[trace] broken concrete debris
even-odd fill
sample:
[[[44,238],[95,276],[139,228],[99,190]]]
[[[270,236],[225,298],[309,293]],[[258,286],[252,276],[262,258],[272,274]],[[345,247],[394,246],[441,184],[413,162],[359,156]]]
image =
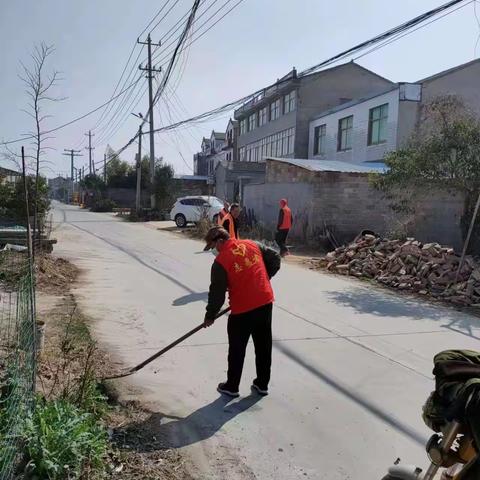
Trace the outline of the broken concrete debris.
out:
[[[444,247],[437,243],[424,243],[409,237],[406,241],[395,239],[383,239],[370,234],[364,234],[348,245],[337,248],[323,257],[311,261],[311,269],[324,268],[331,272],[363,278],[374,279],[383,284],[400,290],[409,291],[438,298],[460,306],[480,306],[480,265],[470,256],[466,256],[457,281],[455,279],[461,256],[456,254],[452,248]]]

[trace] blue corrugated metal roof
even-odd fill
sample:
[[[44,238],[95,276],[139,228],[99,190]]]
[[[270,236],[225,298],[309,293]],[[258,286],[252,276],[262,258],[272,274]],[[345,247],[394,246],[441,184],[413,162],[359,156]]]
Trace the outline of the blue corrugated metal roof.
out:
[[[387,169],[384,163],[380,162],[367,162],[360,164],[355,164],[346,162],[338,161],[317,160],[301,159],[278,158],[274,157],[267,157],[266,160],[272,160],[290,164],[312,171],[327,171],[353,173],[381,173]]]

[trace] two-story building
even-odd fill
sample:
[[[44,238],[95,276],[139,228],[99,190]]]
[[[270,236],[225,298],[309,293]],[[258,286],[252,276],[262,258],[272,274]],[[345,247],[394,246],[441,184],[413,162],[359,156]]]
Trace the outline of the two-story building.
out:
[[[234,117],[239,123],[238,141],[238,161],[260,162],[266,157],[306,158],[308,153],[309,131],[309,122],[322,112],[357,98],[373,95],[393,87],[392,82],[353,62],[351,62],[300,77],[294,69],[274,84],[266,88],[254,98],[235,111]]]
[[[480,117],[480,60],[473,61],[444,71],[414,83],[398,83],[375,94],[358,98],[352,101],[327,110],[318,115],[310,124],[308,158],[317,160],[340,161],[358,164],[369,162],[382,162],[386,153],[393,151],[405,144],[415,130],[423,107],[436,97],[444,95],[456,95],[472,111]]]

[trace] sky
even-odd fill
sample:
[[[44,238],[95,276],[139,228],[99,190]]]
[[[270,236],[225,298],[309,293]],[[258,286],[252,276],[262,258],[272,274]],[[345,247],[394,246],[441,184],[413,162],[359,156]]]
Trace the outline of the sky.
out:
[[[182,53],[166,92],[154,112],[156,128],[196,115],[242,97],[272,83],[294,67],[300,71],[443,3],[447,0],[342,0],[243,0],[234,10]],[[159,10],[165,8],[147,32],[161,19],[151,34],[154,42],[163,38],[162,46],[155,48],[156,63],[164,65],[177,34],[168,40],[169,31],[192,6],[194,0],[135,0],[86,0],[78,1],[44,0],[3,1],[0,15],[0,142],[19,138],[34,127],[32,120],[25,112],[28,102],[24,86],[19,78],[22,63],[29,66],[31,50],[42,41],[56,49],[47,62],[46,71],[61,71],[61,81],[51,94],[63,100],[44,104],[44,112],[50,116],[43,123],[43,130],[54,128],[94,109],[110,99],[133,48],[133,55],[120,85],[130,76],[128,85],[139,76],[138,64],[146,59],[146,49],[135,43],[138,37]],[[480,55],[480,4],[478,0],[464,3],[461,9],[383,48],[355,60],[360,64],[393,81],[416,81],[443,70],[472,60]],[[75,158],[75,166],[88,165],[88,137],[84,134],[91,129],[94,160],[100,162],[108,145],[118,150],[137,132],[139,122],[130,112],[146,112],[148,107],[147,80],[143,77],[136,85],[109,107],[54,133],[49,141],[42,172],[49,177],[70,174],[70,158],[63,155],[65,149],[79,149],[84,156]],[[212,129],[224,131],[232,112],[227,112],[219,118],[155,136],[155,154],[174,167],[177,174],[192,174],[193,154],[199,150],[203,135],[209,137]],[[199,9],[190,42],[239,0],[204,0]],[[137,148],[135,144],[122,153],[122,159],[133,163]],[[29,140],[10,146],[17,153],[23,143],[30,150]],[[226,6],[203,27],[203,23],[227,2]],[[0,156],[0,165],[9,168],[14,166]],[[147,154],[148,141],[144,136],[143,151]],[[161,18],[173,6],[167,17]]]

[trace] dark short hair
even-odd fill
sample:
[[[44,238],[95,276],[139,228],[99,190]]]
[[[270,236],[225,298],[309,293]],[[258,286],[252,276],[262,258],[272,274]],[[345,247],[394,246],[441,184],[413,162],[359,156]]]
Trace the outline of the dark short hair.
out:
[[[230,211],[231,211],[236,208],[240,208],[240,205],[237,203],[232,203],[230,206]]]

